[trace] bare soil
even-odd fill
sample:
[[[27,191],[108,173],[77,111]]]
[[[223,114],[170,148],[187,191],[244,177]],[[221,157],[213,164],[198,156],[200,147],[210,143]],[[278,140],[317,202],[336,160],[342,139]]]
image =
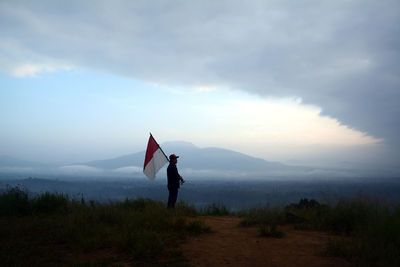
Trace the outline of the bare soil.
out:
[[[184,257],[189,260],[190,266],[253,266],[336,266],[350,266],[350,263],[343,259],[323,256],[323,252],[326,247],[328,240],[338,238],[330,234],[322,232],[294,230],[292,226],[284,226],[278,229],[285,233],[284,238],[261,237],[257,227],[242,227],[238,226],[241,219],[237,217],[213,217],[204,217],[205,224],[211,227],[214,233],[204,234],[197,237],[190,237],[182,246]]]

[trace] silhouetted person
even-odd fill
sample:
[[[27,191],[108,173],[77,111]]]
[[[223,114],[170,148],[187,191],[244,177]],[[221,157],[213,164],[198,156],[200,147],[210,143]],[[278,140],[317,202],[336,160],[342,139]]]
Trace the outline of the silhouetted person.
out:
[[[178,194],[178,190],[180,186],[180,182],[184,182],[183,178],[179,175],[176,164],[177,164],[177,158],[180,158],[174,154],[169,155],[170,163],[167,169],[168,187],[169,193],[168,204],[168,208],[174,208],[177,198]]]

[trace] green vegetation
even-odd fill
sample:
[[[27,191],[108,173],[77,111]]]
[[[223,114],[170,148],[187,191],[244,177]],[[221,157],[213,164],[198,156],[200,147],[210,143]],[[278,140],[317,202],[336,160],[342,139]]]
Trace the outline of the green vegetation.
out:
[[[328,231],[344,236],[339,240],[331,240],[328,244],[325,255],[343,257],[349,260],[356,265],[363,266],[400,266],[400,206],[389,206],[379,202],[360,197],[356,199],[342,199],[335,205],[322,205],[314,200],[303,199],[297,204],[291,204],[283,208],[272,208],[268,206],[263,208],[251,209],[241,213],[242,218],[241,226],[259,225],[261,235],[271,237],[278,235],[278,225],[289,224],[293,224],[295,228],[306,230],[317,230]]]
[[[268,237],[280,238],[284,237],[284,232],[278,230],[278,228],[277,224],[261,224],[259,227],[259,232],[261,236]]]
[[[225,216],[232,215],[232,214],[227,207],[222,204],[216,204],[214,203],[200,210],[200,214],[202,215],[211,216]]]
[[[261,208],[255,208],[239,213],[239,216],[243,217],[243,219],[240,224],[242,226],[247,227],[245,226],[262,225],[274,225],[283,224],[284,222],[282,215],[282,211],[278,208],[271,208],[268,206]]]
[[[167,210],[164,203],[147,199],[126,200],[122,202],[103,204],[91,201],[87,204],[84,200],[74,200],[63,194],[44,193],[30,198],[26,192],[18,188],[12,188],[0,195],[0,238],[2,242],[0,249],[0,262],[6,266],[24,266],[87,265],[117,265],[127,263],[135,265],[166,266],[170,265],[177,266],[185,265],[185,261],[179,248],[180,243],[187,235],[195,235],[211,231],[202,221],[198,219],[196,210],[192,207],[180,202],[175,210]]]
[[[285,234],[279,230],[279,225],[284,223],[281,210],[277,208],[271,208],[267,206],[263,208],[254,208],[247,211],[238,214],[243,217],[242,221],[240,222],[240,226],[246,227],[251,226],[258,225],[259,229],[260,236],[267,237],[282,238]]]
[[[0,194],[0,239],[3,243],[0,247],[0,263],[5,266],[31,266],[88,265],[103,266],[110,265],[183,266],[187,265],[179,245],[185,237],[212,231],[202,221],[200,215],[235,215],[222,205],[211,205],[197,212],[194,207],[182,202],[178,203],[175,210],[166,210],[165,203],[148,199],[127,200],[120,202],[102,203],[72,199],[63,194],[45,193],[32,196],[15,186]],[[332,205],[323,205],[314,200],[302,199],[298,204],[291,204],[284,207],[266,207],[250,209],[237,214],[242,217],[241,226],[257,226],[260,235],[266,237],[281,238],[285,235],[280,229],[280,225],[291,224],[297,229],[328,231],[340,236],[328,242],[324,255],[342,257],[359,266],[400,266],[400,207],[387,205],[361,197],[354,199],[343,199]]]

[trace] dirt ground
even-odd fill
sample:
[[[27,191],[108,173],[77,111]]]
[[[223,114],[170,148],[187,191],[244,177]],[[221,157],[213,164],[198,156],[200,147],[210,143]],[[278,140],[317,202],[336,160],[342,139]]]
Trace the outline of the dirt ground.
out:
[[[323,256],[321,255],[329,239],[336,238],[333,236],[322,232],[294,230],[292,226],[287,226],[280,228],[286,235],[282,238],[269,238],[260,236],[257,227],[239,227],[240,218],[234,217],[204,217],[205,224],[211,227],[214,232],[190,238],[182,246],[184,256],[189,260],[189,264],[193,266],[221,266],[225,265],[230,266],[351,266],[348,262],[343,259]]]

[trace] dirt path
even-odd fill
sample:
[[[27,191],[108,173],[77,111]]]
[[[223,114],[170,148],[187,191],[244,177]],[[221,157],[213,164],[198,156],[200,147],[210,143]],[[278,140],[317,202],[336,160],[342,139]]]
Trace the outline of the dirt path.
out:
[[[191,238],[182,246],[185,257],[190,260],[190,265],[195,266],[221,266],[225,265],[230,266],[350,266],[350,264],[344,260],[339,258],[326,257],[320,256],[321,251],[325,248],[327,240],[333,237],[325,233],[310,231],[298,231],[289,226],[282,228],[285,233],[285,237],[279,239],[260,237],[256,227],[247,228],[237,226],[241,218],[233,217],[204,217],[205,224],[211,227],[214,233],[206,234]]]

